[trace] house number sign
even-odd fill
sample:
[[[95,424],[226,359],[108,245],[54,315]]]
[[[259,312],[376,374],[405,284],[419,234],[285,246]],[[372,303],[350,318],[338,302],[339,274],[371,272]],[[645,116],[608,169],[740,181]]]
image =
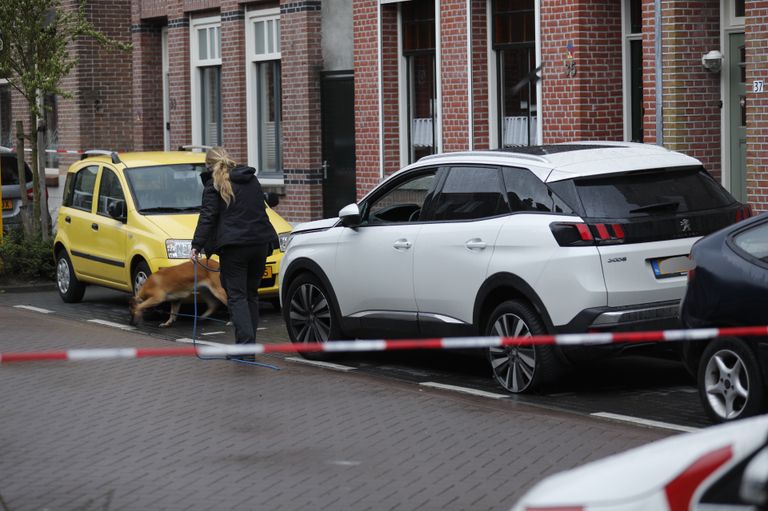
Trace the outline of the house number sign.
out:
[[[753,93],[763,93],[764,91],[764,80],[757,80],[753,81]]]

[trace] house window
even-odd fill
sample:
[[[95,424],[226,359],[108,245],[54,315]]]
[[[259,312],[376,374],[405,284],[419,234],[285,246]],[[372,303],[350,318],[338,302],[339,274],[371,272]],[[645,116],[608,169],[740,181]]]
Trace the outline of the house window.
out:
[[[405,60],[405,75],[407,103],[408,163],[413,162],[422,157],[436,152],[436,131],[437,127],[436,104],[435,16],[434,2],[422,1],[402,4],[402,38],[403,56]]]
[[[625,71],[624,75],[625,91],[627,99],[625,109],[625,126],[626,138],[634,142],[643,142],[644,137],[643,122],[644,109],[643,104],[643,62],[642,29],[643,22],[642,15],[642,0],[625,0],[624,33]]]
[[[12,133],[12,118],[11,86],[7,83],[0,82],[0,146],[11,147],[15,145]]]
[[[279,10],[275,9],[250,11],[246,17],[247,78],[248,128],[248,147],[249,163],[256,168],[260,178],[282,179],[282,159],[281,102],[280,27]]]
[[[498,126],[499,146],[503,147],[532,145],[537,143],[537,128],[538,100],[536,83],[534,79],[536,66],[535,9],[533,0],[493,0],[493,18],[492,43],[496,56],[497,84]]]
[[[217,146],[222,144],[221,74],[221,43],[220,22],[219,18],[208,18],[193,21],[191,27],[192,104],[192,116],[193,142],[201,145]]]

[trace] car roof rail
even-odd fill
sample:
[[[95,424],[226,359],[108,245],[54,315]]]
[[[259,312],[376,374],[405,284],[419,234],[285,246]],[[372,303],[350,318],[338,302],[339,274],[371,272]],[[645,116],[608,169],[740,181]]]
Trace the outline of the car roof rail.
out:
[[[117,152],[113,151],[105,150],[94,149],[90,150],[84,151],[81,157],[81,160],[85,159],[91,156],[95,156],[104,155],[111,157],[111,162],[114,164],[122,163],[119,157]]]
[[[195,152],[193,151],[199,150],[200,152],[205,151],[207,151],[213,148],[213,146],[205,145],[181,145],[183,146],[179,146],[178,150],[181,151],[190,151]]]

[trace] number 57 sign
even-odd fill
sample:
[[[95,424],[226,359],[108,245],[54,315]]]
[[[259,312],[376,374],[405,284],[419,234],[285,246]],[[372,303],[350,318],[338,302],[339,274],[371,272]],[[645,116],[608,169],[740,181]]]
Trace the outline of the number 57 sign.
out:
[[[764,91],[764,80],[757,80],[753,81],[753,93],[763,93]]]

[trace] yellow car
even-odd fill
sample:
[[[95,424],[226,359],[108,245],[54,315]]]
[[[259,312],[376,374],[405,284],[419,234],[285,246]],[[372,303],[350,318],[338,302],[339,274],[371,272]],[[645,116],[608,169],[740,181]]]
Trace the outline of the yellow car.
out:
[[[182,263],[189,258],[192,238],[200,210],[203,186],[199,176],[205,169],[205,153],[192,151],[118,153],[106,151],[87,151],[80,161],[70,166],[58,215],[53,249],[56,262],[57,285],[60,296],[66,302],[80,302],[89,283],[134,293],[151,274],[161,268]],[[279,236],[280,246],[269,256],[259,292],[262,298],[278,304],[278,276],[280,264],[291,226],[268,206],[268,215]],[[266,194],[265,199],[270,206],[277,205],[277,195]]]

